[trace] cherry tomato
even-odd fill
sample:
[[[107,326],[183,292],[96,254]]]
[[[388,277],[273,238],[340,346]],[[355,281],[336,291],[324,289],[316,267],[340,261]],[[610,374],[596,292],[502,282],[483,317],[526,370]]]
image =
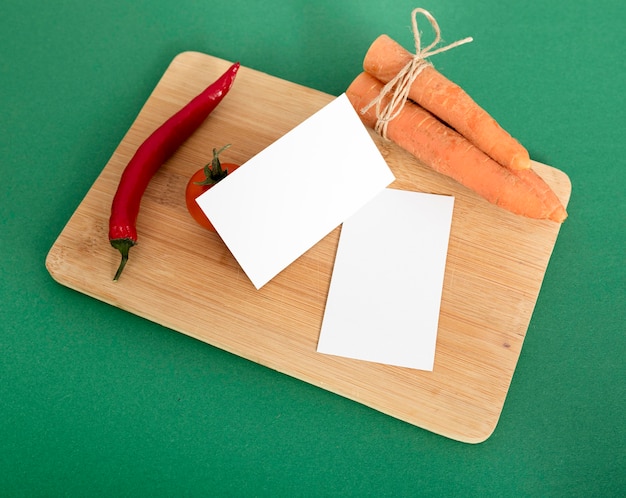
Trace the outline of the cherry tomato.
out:
[[[215,231],[214,227],[196,202],[196,198],[208,190],[228,175],[237,169],[239,165],[231,163],[221,163],[218,155],[230,145],[226,145],[219,150],[213,149],[213,160],[203,168],[195,172],[188,182],[185,195],[187,208],[190,214],[199,225],[211,231]]]

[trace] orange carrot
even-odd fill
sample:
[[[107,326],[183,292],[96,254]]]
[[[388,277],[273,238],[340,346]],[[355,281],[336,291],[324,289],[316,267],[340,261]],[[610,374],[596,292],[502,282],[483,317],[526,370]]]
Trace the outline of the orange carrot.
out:
[[[411,85],[408,97],[449,125],[499,163],[512,169],[530,169],[530,158],[527,150],[507,132],[459,86],[448,79],[433,67],[428,64],[417,76]],[[365,56],[363,65],[364,70],[384,83],[391,81],[407,63],[411,61],[414,56],[399,44],[386,35],[381,35],[373,42]]]
[[[448,176],[476,192],[490,202],[516,214],[538,219],[548,219],[558,222],[563,222],[567,216],[565,209],[550,187],[532,169],[514,170],[503,167],[454,130],[443,123],[429,112],[408,100],[398,115],[388,123],[386,133],[389,139],[415,156],[419,161]],[[373,128],[377,120],[375,107],[371,107],[365,112],[360,112],[374,98],[380,93],[383,83],[364,71],[354,80],[346,91],[347,96],[366,126]],[[385,105],[389,97],[384,98],[382,104]]]

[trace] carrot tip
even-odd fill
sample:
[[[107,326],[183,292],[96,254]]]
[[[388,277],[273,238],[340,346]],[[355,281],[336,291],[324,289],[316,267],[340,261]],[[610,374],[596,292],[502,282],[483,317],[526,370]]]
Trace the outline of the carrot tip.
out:
[[[550,219],[553,221],[560,223],[562,223],[567,219],[568,215],[564,207],[560,206],[551,214]]]
[[[524,170],[531,169],[531,162],[530,158],[528,154],[517,154],[512,157],[510,162],[509,167],[514,170]]]

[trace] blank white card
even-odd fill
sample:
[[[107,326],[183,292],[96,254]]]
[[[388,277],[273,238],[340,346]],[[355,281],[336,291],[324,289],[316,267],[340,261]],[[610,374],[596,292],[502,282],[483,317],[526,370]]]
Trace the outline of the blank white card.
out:
[[[197,199],[198,204],[211,221],[227,246],[258,290],[375,196],[394,180],[394,176],[346,95],[342,94],[270,145]]]
[[[385,189],[356,213],[343,223],[317,350],[322,353],[423,370],[433,370],[439,314],[454,201],[454,197],[389,189]]]

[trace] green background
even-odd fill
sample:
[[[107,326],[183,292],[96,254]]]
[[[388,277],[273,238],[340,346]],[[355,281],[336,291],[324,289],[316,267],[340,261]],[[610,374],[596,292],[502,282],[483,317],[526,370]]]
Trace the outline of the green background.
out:
[[[619,0],[527,1],[478,0],[396,1],[183,0],[169,1],[4,0],[0,16],[0,162],[2,197],[0,201],[0,496],[330,496],[623,496],[626,491],[625,381],[624,183],[626,83],[624,8]],[[486,443],[470,445],[449,440],[217,349],[58,285],[43,266],[49,248],[115,149],[175,54],[188,50],[203,51],[338,96],[358,72],[367,46],[384,31],[411,49],[410,12],[417,5],[428,9],[438,18],[446,42],[473,35],[475,42],[435,57],[436,67],[463,87],[530,150],[532,158],[566,171],[574,184],[569,217],[559,235],[499,424]]]

